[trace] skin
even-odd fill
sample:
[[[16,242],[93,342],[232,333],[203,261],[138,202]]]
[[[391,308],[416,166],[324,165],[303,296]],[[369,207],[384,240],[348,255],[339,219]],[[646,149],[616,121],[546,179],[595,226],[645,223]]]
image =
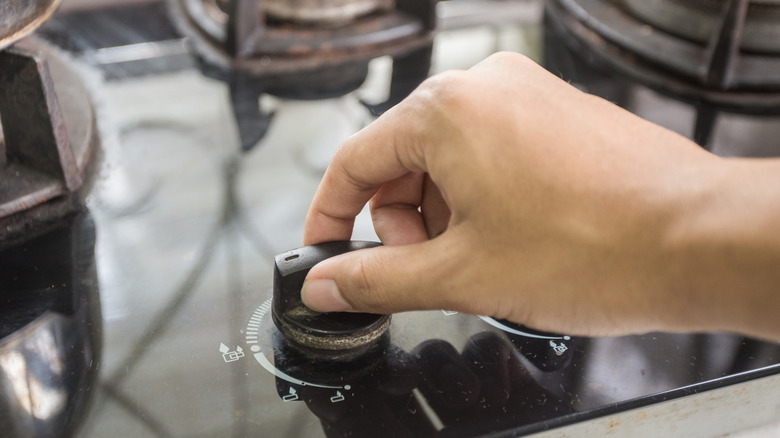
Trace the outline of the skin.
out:
[[[780,341],[780,159],[726,159],[712,155],[685,138],[639,118],[607,101],[581,92],[519,54],[500,53],[467,70],[447,72],[425,81],[411,96],[342,144],[325,174],[306,219],[304,245],[351,238],[354,218],[368,201],[375,229],[385,246],[337,256],[312,268],[301,293],[305,304],[314,310],[386,313],[427,309],[445,309],[504,318],[542,330],[577,335],[621,335],[657,331],[728,331]]]

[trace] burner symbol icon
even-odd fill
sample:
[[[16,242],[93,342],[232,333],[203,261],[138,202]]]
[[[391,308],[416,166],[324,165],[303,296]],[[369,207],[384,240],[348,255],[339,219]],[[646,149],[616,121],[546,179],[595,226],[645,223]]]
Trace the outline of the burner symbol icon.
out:
[[[289,402],[294,401],[299,399],[299,397],[295,388],[291,387],[289,389],[289,394],[282,397],[283,401],[285,402]]]
[[[564,343],[557,344],[552,340],[548,342],[555,352],[557,356],[560,356],[564,354],[568,349]]]
[[[345,396],[339,391],[337,391],[335,396],[331,397],[330,400],[333,404],[334,403],[340,402],[345,400]]]
[[[222,354],[222,357],[225,362],[228,363],[236,361],[245,356],[243,349],[239,346],[233,351],[223,343],[221,343],[219,349]]]

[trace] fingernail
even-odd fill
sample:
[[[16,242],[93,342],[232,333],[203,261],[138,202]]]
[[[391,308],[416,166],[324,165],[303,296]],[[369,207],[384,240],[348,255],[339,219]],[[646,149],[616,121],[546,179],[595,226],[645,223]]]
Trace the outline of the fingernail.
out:
[[[329,279],[315,279],[313,280],[305,280],[301,292],[301,298],[304,304],[313,310],[321,312],[340,312],[352,310],[352,307],[343,297],[334,281]]]

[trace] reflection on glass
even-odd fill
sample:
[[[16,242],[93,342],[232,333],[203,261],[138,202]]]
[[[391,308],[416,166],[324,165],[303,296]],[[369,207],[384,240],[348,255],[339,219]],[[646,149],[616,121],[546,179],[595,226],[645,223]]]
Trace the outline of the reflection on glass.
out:
[[[99,363],[101,324],[97,280],[94,262],[94,228],[88,212],[82,212],[67,218],[48,232],[14,246],[0,250],[0,301],[0,409],[0,428],[3,436],[24,437],[59,437],[71,435],[78,426],[90,398]]]

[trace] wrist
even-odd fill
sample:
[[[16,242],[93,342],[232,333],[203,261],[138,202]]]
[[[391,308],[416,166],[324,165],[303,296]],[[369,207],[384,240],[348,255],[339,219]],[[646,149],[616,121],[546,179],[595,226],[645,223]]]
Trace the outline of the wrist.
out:
[[[682,193],[665,243],[670,255],[667,266],[669,298],[674,301],[674,310],[670,316],[672,328],[689,331],[728,331],[768,338],[780,339],[780,319],[776,316],[780,308],[780,227],[780,168],[776,160],[723,159],[714,157],[697,165],[693,181],[681,185]]]

